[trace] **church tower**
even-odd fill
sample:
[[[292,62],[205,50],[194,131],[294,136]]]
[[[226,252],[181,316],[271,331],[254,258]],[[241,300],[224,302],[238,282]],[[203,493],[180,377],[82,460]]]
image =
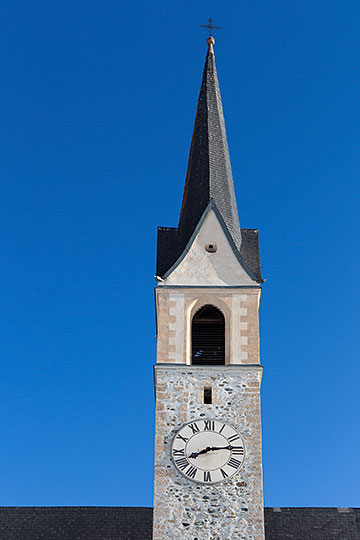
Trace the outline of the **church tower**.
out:
[[[220,93],[213,50],[214,38],[208,37],[208,48],[196,114],[179,223],[177,228],[162,227],[158,228],[156,305],[157,323],[157,362],[154,369],[156,398],[154,507],[153,540],[227,540],[231,539],[264,540],[260,394],[262,371],[259,354],[259,309],[262,283],[257,229],[240,229]]]

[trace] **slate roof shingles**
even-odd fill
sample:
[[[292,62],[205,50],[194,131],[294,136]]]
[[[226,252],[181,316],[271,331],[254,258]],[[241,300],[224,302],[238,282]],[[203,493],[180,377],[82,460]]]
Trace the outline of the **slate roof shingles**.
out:
[[[257,282],[262,282],[261,276],[259,248],[257,230],[253,229],[240,229],[235,193],[220,92],[213,49],[209,48],[206,58],[198,101],[194,127],[190,150],[182,205],[178,228],[158,227],[157,262],[156,274],[162,278],[184,251],[202,216],[210,201],[214,202],[237,249],[245,263],[255,276]]]
[[[0,540],[152,540],[152,508],[134,507],[0,507]],[[296,508],[265,508],[265,535],[267,540],[360,540],[360,508],[339,509],[335,508]]]

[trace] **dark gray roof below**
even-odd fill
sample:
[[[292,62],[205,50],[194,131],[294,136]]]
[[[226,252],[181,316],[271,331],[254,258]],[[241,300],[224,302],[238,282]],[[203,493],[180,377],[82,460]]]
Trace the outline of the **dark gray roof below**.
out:
[[[289,508],[265,508],[265,522],[266,540],[360,540],[360,508],[301,508],[291,507]]]
[[[152,534],[152,508],[130,507],[0,507],[0,540],[151,540]],[[265,508],[265,520],[266,540],[360,540],[360,508]]]
[[[152,533],[152,508],[130,507],[0,507],[0,540],[144,540],[151,539]]]

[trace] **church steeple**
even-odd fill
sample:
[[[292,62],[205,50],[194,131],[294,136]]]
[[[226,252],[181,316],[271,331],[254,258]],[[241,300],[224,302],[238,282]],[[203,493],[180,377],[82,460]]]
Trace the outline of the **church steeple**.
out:
[[[259,346],[259,312],[261,293],[261,282],[258,231],[253,229],[240,229],[213,49],[214,39],[210,36],[192,138],[182,207],[178,228],[158,228],[157,285],[155,289],[157,332],[157,361],[154,368],[156,405],[154,503],[153,540],[189,540],[209,538],[265,540],[262,490],[260,389],[262,373]],[[209,30],[214,28],[210,19]]]
[[[158,227],[157,264],[156,275],[161,278],[168,277],[189,248],[192,240],[209,208],[214,209],[236,256],[251,278],[257,282],[262,283],[258,239],[258,231],[254,229],[241,229],[240,227],[232,174],[224,117],[213,48],[215,41],[211,35],[207,40],[208,47],[196,112],[193,134],[191,142],[183,198],[178,227]]]
[[[215,62],[213,46],[215,42],[213,36],[207,39],[208,48],[198,102],[190,151],[183,199],[178,229],[182,237],[189,239],[210,201],[213,200],[225,223],[238,251],[240,251],[241,243],[241,235],[228,146],[221,98]]]

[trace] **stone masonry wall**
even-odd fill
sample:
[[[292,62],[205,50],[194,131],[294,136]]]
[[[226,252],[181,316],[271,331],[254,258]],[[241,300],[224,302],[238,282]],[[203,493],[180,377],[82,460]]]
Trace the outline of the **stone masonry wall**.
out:
[[[264,540],[263,498],[262,479],[260,393],[262,367],[249,365],[209,366],[164,365],[158,364],[155,368],[156,411],[154,507],[154,523],[153,540],[229,540],[233,539],[250,540]],[[185,478],[175,469],[170,456],[171,443],[176,433],[184,423],[201,418],[215,418],[230,423],[240,431],[245,441],[246,455],[243,467],[236,475],[219,484],[209,485],[199,484]],[[203,386],[212,386],[212,405],[204,405],[203,400]]]

